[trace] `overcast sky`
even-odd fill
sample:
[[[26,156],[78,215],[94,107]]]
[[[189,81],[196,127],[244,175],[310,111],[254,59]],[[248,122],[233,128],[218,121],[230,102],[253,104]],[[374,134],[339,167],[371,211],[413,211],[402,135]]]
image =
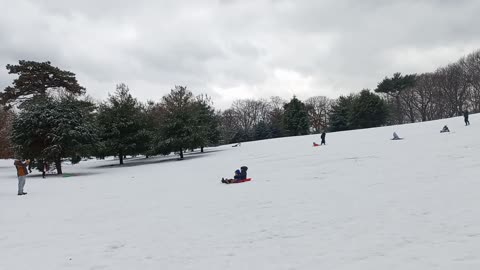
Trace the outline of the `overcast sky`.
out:
[[[58,0],[0,0],[0,90],[10,84],[13,78],[3,67],[21,60],[51,61],[53,65],[76,73],[80,84],[87,88],[87,94],[99,99],[114,91],[116,84],[123,82],[129,86],[134,96],[142,100],[158,100],[176,85],[185,85],[196,94],[206,93],[212,96],[217,108],[227,108],[235,98],[267,98],[273,95],[289,98],[294,94],[303,99],[317,95],[333,97],[367,88],[374,89],[381,79],[396,72],[417,73],[431,71],[480,48],[480,0],[399,1],[365,0],[241,0],[194,1],[146,0],[127,1],[119,0],[74,1]]]

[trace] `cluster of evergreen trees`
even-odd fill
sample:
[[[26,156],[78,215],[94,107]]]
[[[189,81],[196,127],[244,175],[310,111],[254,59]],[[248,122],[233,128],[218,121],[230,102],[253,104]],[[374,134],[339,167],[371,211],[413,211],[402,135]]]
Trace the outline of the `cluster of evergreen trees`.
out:
[[[159,102],[150,102],[143,104],[133,97],[125,84],[118,85],[116,91],[104,102],[97,104],[85,96],[85,89],[79,85],[73,73],[53,67],[49,62],[40,63],[29,61],[20,61],[18,65],[7,65],[8,73],[18,75],[17,79],[0,94],[3,109],[17,108],[8,112],[2,110],[1,119],[9,117],[8,136],[3,134],[2,139],[9,138],[9,142],[3,142],[2,148],[14,150],[3,153],[3,157],[11,157],[13,151],[17,156],[35,160],[34,167],[45,163],[54,163],[58,173],[62,173],[61,160],[68,159],[75,163],[80,161],[82,157],[91,157],[118,156],[121,165],[126,155],[151,155],[177,153],[183,158],[183,152],[188,149],[202,148],[218,142],[220,138],[218,117],[213,108],[210,99],[205,95],[195,96],[183,86],[177,86]]]
[[[230,108],[223,111],[216,111],[210,98],[205,95],[196,96],[183,86],[177,86],[159,101],[143,103],[134,98],[125,84],[118,85],[116,91],[101,103],[94,102],[85,95],[86,90],[78,82],[74,73],[52,66],[50,62],[19,61],[19,65],[7,65],[8,73],[19,76],[0,95],[0,158],[9,158],[16,155],[41,162],[56,163],[57,171],[61,174],[61,161],[67,158],[78,163],[82,157],[96,157],[117,156],[121,165],[125,156],[140,155],[150,156],[177,153],[182,158],[187,149],[203,148],[210,145],[319,133],[323,131],[338,131],[444,118],[460,114],[465,109],[475,112],[480,112],[480,51],[477,51],[448,66],[440,68],[431,73],[403,75],[396,73],[391,78],[387,77],[380,82],[374,92],[366,89],[358,93],[331,99],[321,96],[315,96],[303,101],[294,96],[289,102],[275,96],[267,100],[242,99],[234,101]]]
[[[221,113],[222,124],[221,125],[223,141],[227,143],[254,140],[320,133],[324,131],[337,131],[381,126],[386,124],[389,117],[389,108],[387,102],[378,95],[367,90],[363,90],[359,93],[341,97],[336,100],[332,100],[322,96],[311,97],[304,102],[295,97],[287,102],[278,97],[273,97],[270,101],[264,100],[239,100],[233,103],[232,107]]]
[[[377,95],[367,90],[363,90],[358,94],[351,94],[348,96],[341,96],[333,106],[332,106],[330,114],[330,129],[333,131],[338,131],[356,129],[376,127],[384,125],[387,121],[389,114],[389,109],[387,103]]]

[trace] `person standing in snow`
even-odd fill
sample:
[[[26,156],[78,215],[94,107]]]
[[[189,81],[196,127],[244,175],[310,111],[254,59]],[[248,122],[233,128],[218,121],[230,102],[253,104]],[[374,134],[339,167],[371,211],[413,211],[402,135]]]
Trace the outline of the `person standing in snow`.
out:
[[[324,130],[321,135],[321,144],[319,145],[326,145],[325,141],[326,133]]]
[[[28,167],[30,163],[30,160],[26,160],[25,163],[18,159],[17,158],[14,162],[14,166],[15,166],[17,170],[18,184],[18,195],[26,195],[27,193],[23,190],[25,185],[26,179],[27,174],[28,176]]]
[[[42,178],[44,178],[45,180],[46,173],[49,169],[48,161],[47,163],[44,159],[42,162]]]
[[[465,124],[466,126],[470,125],[469,118],[469,114],[468,110],[465,110],[464,113],[464,118]]]

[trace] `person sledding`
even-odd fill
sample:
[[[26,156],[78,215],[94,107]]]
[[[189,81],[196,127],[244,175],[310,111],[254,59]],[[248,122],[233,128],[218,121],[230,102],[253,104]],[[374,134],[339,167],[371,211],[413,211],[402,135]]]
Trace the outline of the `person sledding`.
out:
[[[450,132],[450,131],[447,125],[445,125],[440,132],[441,133]]]
[[[392,140],[401,140],[404,138],[400,138],[396,132],[395,133],[394,131]]]
[[[248,167],[244,166],[240,167],[242,168],[236,170],[233,179],[222,178],[221,182],[227,184],[244,182],[247,181],[247,173]]]
[[[314,142],[313,143],[313,147],[317,147],[320,146],[320,145]]]

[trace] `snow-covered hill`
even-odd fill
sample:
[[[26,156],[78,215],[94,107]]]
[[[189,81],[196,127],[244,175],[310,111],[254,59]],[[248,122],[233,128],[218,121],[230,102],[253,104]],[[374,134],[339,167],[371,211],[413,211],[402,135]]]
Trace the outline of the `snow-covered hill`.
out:
[[[189,154],[184,162],[163,158],[129,160],[124,167],[112,166],[116,161],[91,161],[64,167],[70,177],[49,176],[45,181],[37,173],[27,179],[26,196],[16,196],[16,176],[12,161],[0,161],[0,269],[50,270],[55,269],[177,269],[356,269],[403,269],[480,269],[480,115],[471,115],[471,126],[464,127],[462,117],[417,124],[327,134],[327,146],[312,147],[312,141],[320,142],[319,135],[286,138],[246,143],[239,147],[224,146],[210,149],[204,154]],[[242,165],[248,166],[251,182],[232,185],[220,184],[220,177],[233,176],[233,171]],[[406,139],[400,141],[391,141],[393,130]],[[452,132],[446,135],[438,132],[447,123]]]

